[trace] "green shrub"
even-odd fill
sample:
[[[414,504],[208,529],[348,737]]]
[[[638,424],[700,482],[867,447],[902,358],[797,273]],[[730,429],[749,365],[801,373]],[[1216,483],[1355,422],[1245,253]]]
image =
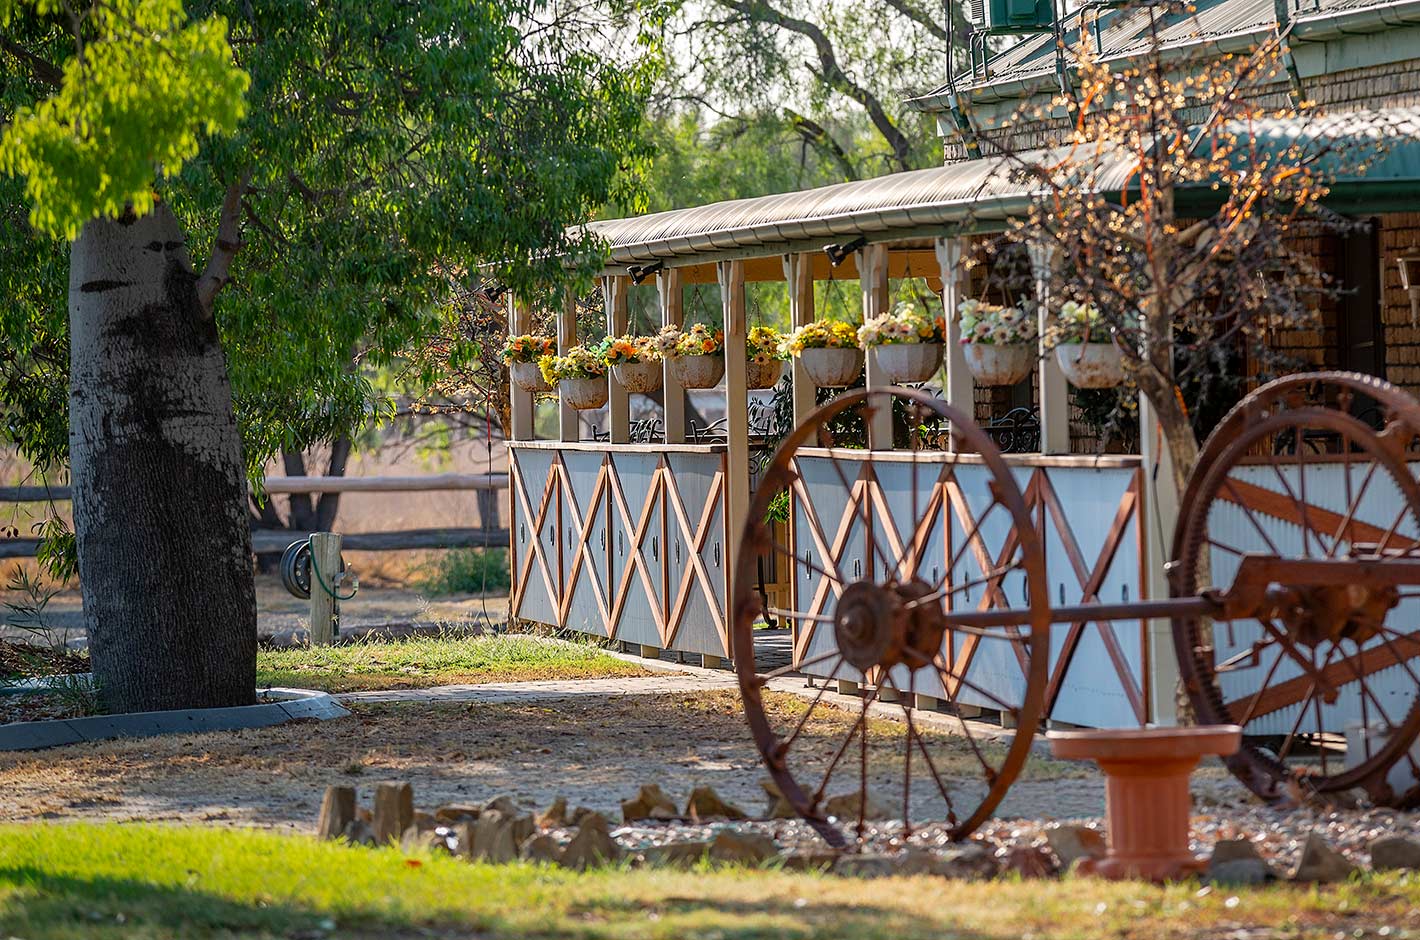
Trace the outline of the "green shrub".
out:
[[[511,585],[508,550],[500,548],[465,548],[448,550],[430,564],[419,584],[422,590],[435,595],[507,591]]]

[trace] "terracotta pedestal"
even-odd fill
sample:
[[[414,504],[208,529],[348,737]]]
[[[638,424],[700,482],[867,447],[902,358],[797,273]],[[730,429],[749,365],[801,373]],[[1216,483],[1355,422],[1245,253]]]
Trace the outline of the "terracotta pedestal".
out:
[[[1097,762],[1106,775],[1108,853],[1104,859],[1082,863],[1081,871],[1113,879],[1140,878],[1156,881],[1177,879],[1201,871],[1207,863],[1189,852],[1190,773],[1204,755],[1230,755],[1240,747],[1241,729],[1235,725],[1197,727],[1068,731],[1053,731],[1046,734],[1055,756],[1064,759],[1090,759]]]

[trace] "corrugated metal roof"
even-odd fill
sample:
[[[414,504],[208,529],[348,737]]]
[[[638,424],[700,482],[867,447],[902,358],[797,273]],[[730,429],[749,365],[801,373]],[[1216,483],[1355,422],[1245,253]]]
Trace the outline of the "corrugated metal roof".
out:
[[[1164,16],[1159,31],[1160,48],[1179,51],[1204,43],[1243,47],[1251,45],[1251,37],[1277,30],[1275,0],[1198,0],[1194,14]],[[1055,38],[1052,33],[1027,36],[989,59],[984,76],[963,76],[956,82],[957,93],[976,99],[982,91],[1052,78],[1055,70]],[[1104,60],[1126,59],[1147,52],[1153,44],[1148,27],[1154,7],[1123,7],[1112,9],[1093,8],[1089,12],[1097,24],[1088,27],[1092,43]],[[1293,5],[1293,38],[1300,40],[1312,32],[1326,29],[1335,17],[1393,13],[1395,23],[1408,18],[1414,0],[1284,0]],[[1073,49],[1080,47],[1080,24],[1087,11],[1082,8],[1067,14],[1063,21],[1066,67],[1074,67]],[[908,102],[924,110],[940,110],[951,89],[945,84]]]
[[[1020,214],[1038,188],[1020,171],[1023,165],[1050,166],[1066,157],[1066,147],[1024,153],[1015,158],[991,157],[808,190],[717,203],[638,217],[589,223],[587,228],[610,245],[610,263],[616,266],[693,257],[702,262],[728,256],[768,255],[862,237],[875,242],[966,229]],[[1339,113],[1318,118],[1260,120],[1247,128],[1254,138],[1280,148],[1295,140],[1364,139],[1388,144],[1388,150],[1372,164],[1363,182],[1412,182],[1420,193],[1420,108]],[[1102,192],[1117,192],[1125,186],[1135,163],[1125,156],[1102,154],[1092,183]],[[1088,162],[1087,155],[1075,154],[1074,165]],[[1356,183],[1354,175],[1338,182]]]
[[[824,243],[863,236],[871,240],[885,240],[922,227],[963,225],[1007,217],[1026,203],[1033,189],[1018,170],[1023,161],[1046,165],[1058,161],[1064,150],[1025,153],[1014,162],[997,156],[796,192],[729,201],[631,218],[590,223],[588,228],[611,245],[613,263],[622,264],[755,248],[771,254],[774,247],[808,242]],[[1122,184],[1128,167],[1106,163],[1099,184],[1105,189]]]
[[[1087,12],[1093,19],[1087,28],[1091,43],[1105,61],[1138,54],[1151,48],[1150,17],[1159,16],[1158,38],[1162,48],[1174,49],[1233,36],[1244,36],[1276,25],[1274,0],[1198,0],[1194,14],[1163,14],[1155,7],[1093,8]],[[1055,36],[1048,33],[1027,37],[989,59],[983,76],[965,77],[956,83],[959,93],[1025,80],[1052,76],[1055,69]],[[1066,65],[1072,68],[1075,58],[1071,50],[1080,47],[1080,28],[1087,11],[1082,8],[1067,14],[1063,21]],[[928,103],[946,94],[950,90],[944,85],[915,100]]]

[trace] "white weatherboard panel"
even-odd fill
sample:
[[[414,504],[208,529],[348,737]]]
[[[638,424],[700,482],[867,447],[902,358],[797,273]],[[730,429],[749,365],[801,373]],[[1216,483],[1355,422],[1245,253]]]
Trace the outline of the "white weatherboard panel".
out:
[[[685,573],[691,566],[692,540],[711,492],[711,485],[722,466],[722,456],[716,453],[667,453],[666,458],[667,467],[684,503],[689,532],[682,532],[674,511],[667,501],[664,507],[666,530],[665,556],[667,571],[667,611],[673,608]],[[688,590],[688,600],[673,642],[668,647],[677,651],[727,657],[728,652],[715,625],[703,584],[698,575],[692,574]],[[728,606],[723,596],[725,555],[723,502],[724,486],[722,477],[717,490],[717,509],[709,523],[711,530],[706,539],[702,558],[708,558],[705,568],[721,607]],[[713,565],[715,548],[718,543],[720,566]]]
[[[529,516],[525,517],[518,496],[512,498],[515,536],[518,540],[518,561],[520,566],[530,558],[533,540],[538,540],[547,558],[551,574],[553,594],[549,594],[538,560],[533,558],[528,568],[528,581],[517,616],[530,621],[553,624],[557,623],[557,606],[560,589],[557,561],[557,497],[550,504],[541,530],[534,529],[534,522],[548,482],[554,454],[548,451],[512,448],[512,453],[527,493]]]
[[[563,491],[562,531],[565,556],[564,567],[566,583],[563,593],[572,592],[563,628],[602,636],[606,635],[604,614],[597,600],[594,584],[602,587],[602,596],[610,602],[605,587],[606,559],[605,546],[607,504],[605,488],[594,505],[592,499],[602,464],[602,455],[592,452],[570,451],[563,454],[565,476],[571,488],[571,496]],[[583,560],[573,581],[573,564],[580,548],[581,534],[573,518],[573,506],[591,528],[591,540],[583,555]]]
[[[1139,722],[1118,670],[1107,649],[1100,624],[1088,622],[1081,632],[1050,718],[1092,727],[1133,726]],[[1057,495],[1068,529],[1088,570],[1092,572],[1103,553],[1121,502],[1135,475],[1133,468],[1050,468],[1045,471]],[[1104,603],[1131,602],[1140,598],[1140,570],[1137,514],[1131,514],[1097,593],[1097,600]],[[1043,533],[1051,605],[1075,605],[1083,602],[1081,582],[1066,552],[1065,537],[1051,513],[1046,512]],[[1145,656],[1140,622],[1120,620],[1109,623],[1135,690],[1142,694]],[[1052,626],[1050,671],[1054,674],[1066,644],[1070,624]]]
[[[626,597],[615,626],[615,636],[618,640],[658,647],[662,642],[653,605],[659,608],[661,587],[660,562],[652,559],[652,534],[656,538],[655,550],[659,557],[660,519],[659,495],[653,497],[653,482],[660,459],[658,454],[638,453],[613,453],[612,460],[626,503],[628,518],[624,520],[619,507],[613,502],[609,532],[609,548],[611,556],[611,594],[626,583]],[[632,567],[638,550],[649,573],[654,596],[648,595],[642,575]],[[635,530],[649,504],[651,514],[645,539],[638,548]]]

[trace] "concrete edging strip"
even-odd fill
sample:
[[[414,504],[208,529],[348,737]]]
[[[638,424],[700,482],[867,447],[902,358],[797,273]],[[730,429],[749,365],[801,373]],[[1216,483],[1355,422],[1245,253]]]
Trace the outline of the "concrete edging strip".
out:
[[[35,750],[83,742],[174,734],[240,730],[273,726],[297,719],[327,720],[348,715],[348,711],[327,693],[309,690],[274,688],[261,691],[266,700],[255,705],[219,708],[178,710],[14,723],[0,726],[0,751]]]

